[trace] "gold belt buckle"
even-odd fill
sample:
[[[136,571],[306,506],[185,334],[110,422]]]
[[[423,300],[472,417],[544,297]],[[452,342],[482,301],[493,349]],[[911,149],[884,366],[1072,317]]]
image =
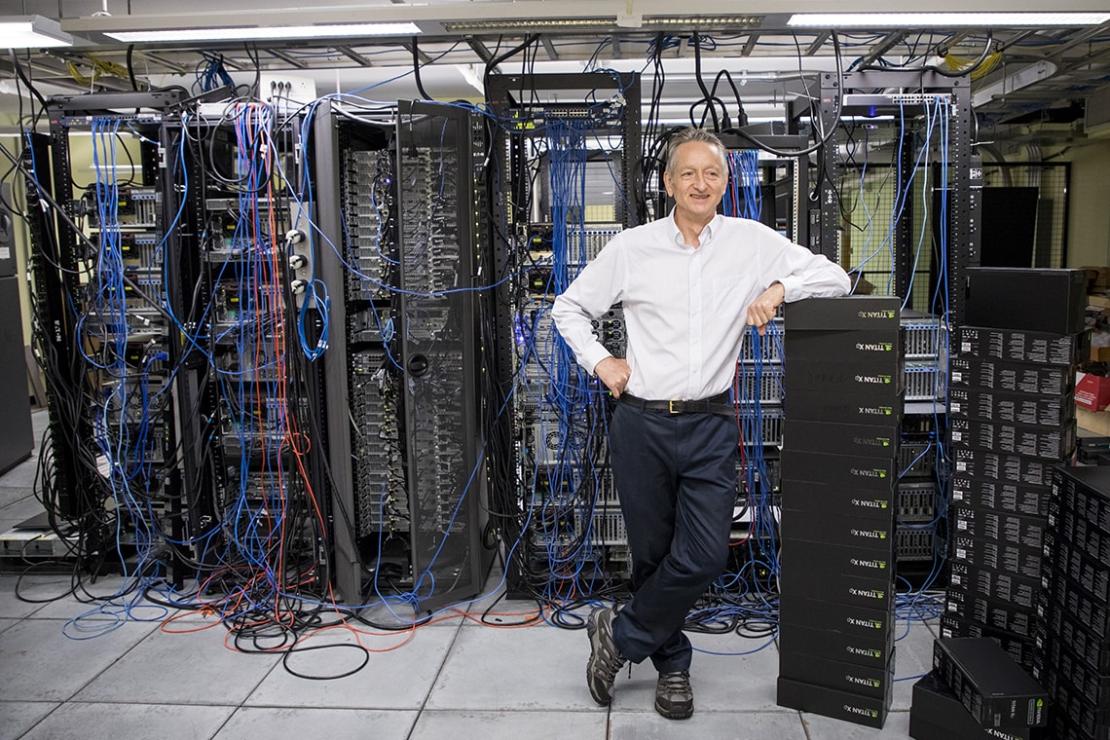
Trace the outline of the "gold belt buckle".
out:
[[[676,400],[668,400],[668,410],[669,414],[675,414],[679,413],[675,408]]]

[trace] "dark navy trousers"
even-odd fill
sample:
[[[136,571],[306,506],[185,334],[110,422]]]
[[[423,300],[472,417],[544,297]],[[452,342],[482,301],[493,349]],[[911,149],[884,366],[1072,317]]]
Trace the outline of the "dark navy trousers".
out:
[[[659,673],[689,670],[693,647],[682,631],[688,611],[725,566],[728,553],[728,539],[736,496],[738,428],[735,420],[727,416],[704,413],[670,415],[664,411],[643,410],[618,401],[610,427],[610,450],[615,482],[625,520],[633,563],[633,598],[619,612],[614,623],[615,642],[622,655],[637,664],[649,656]]]

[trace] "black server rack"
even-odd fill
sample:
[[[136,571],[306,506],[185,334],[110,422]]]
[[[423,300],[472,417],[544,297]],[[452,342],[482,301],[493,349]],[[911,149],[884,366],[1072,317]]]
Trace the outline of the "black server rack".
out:
[[[32,212],[30,260],[34,277],[33,339],[36,356],[47,375],[49,420],[42,485],[51,502],[52,526],[79,544],[67,552],[80,557],[108,548],[122,554],[121,569],[140,563],[139,576],[170,574],[178,584],[182,577],[185,501],[182,495],[181,412],[173,385],[173,370],[182,351],[167,308],[175,298],[174,270],[162,268],[176,214],[165,194],[174,192],[172,168],[162,166],[169,128],[177,118],[181,90],[146,93],[100,94],[56,97],[49,100],[50,137],[32,135],[25,156],[28,203]],[[94,169],[91,175],[74,171],[74,133],[87,135],[92,143]],[[124,139],[132,139],[139,155],[132,155]]]
[[[478,380],[483,345],[479,332],[478,289],[490,274],[483,261],[488,242],[485,194],[485,131],[479,117],[460,108],[402,101],[395,109],[375,115],[333,111],[324,106],[315,114],[313,150],[316,163],[316,195],[322,236],[334,246],[321,250],[321,276],[341,294],[331,302],[329,347],[325,368],[336,585],[344,603],[363,604],[371,586],[415,594],[420,612],[479,593],[492,552],[483,544],[487,492]]]
[[[494,259],[504,283],[492,297],[496,329],[493,375],[499,380],[493,402],[508,404],[509,413],[492,421],[490,436],[508,454],[499,466],[501,478],[491,481],[503,510],[513,512],[501,530],[507,553],[515,555],[507,570],[510,597],[526,597],[539,593],[559,600],[618,586],[631,578],[631,557],[616,491],[609,468],[606,433],[611,408],[607,393],[578,387],[582,374],[554,327],[550,312],[557,285],[568,282],[619,232],[640,222],[634,194],[638,176],[640,141],[639,74],[589,74],[499,75],[490,79],[488,95],[496,116],[512,122],[508,132],[494,131],[493,150],[500,166],[490,174],[501,197],[491,205],[499,220]],[[566,151],[573,150],[581,196],[573,205],[553,192],[553,157],[539,144],[557,132]],[[616,357],[624,354],[624,315],[619,304],[595,321],[595,332]],[[520,88],[533,92],[520,97]]]
[[[0,406],[6,410],[4,423],[0,430],[0,474],[30,457],[34,443],[32,431],[24,346],[22,312],[20,304],[16,261],[15,228],[14,215],[9,212],[4,204],[11,203],[12,192],[9,184],[0,182],[0,226],[0,395]]]

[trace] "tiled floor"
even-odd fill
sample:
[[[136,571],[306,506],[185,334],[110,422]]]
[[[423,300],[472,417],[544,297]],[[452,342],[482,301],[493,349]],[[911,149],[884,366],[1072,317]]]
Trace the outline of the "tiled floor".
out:
[[[164,634],[159,621],[116,623],[100,614],[97,620],[69,621],[89,609],[74,599],[30,604],[15,599],[15,576],[0,576],[0,740],[11,738],[252,738],[269,736],[391,739],[548,738],[749,738],[793,740],[845,740],[907,737],[911,680],[899,681],[886,729],[878,731],[776,707],[774,695],[777,663],[776,645],[745,655],[696,654],[693,675],[698,711],[688,722],[662,720],[652,709],[654,675],[647,664],[619,676],[615,703],[607,710],[594,706],[582,678],[588,649],[584,633],[549,628],[495,629],[457,620],[421,628],[400,648],[409,635],[381,634],[354,636],[340,629],[322,633],[310,642],[334,647],[291,655],[287,666],[301,674],[320,676],[345,672],[363,660],[363,651],[344,647],[358,641],[371,652],[367,665],[353,676],[325,682],[294,677],[277,655],[241,654],[226,647],[221,627],[185,634]],[[0,478],[0,526],[8,527],[38,510],[30,491],[34,467],[26,463]],[[917,624],[899,630],[896,676],[904,679],[922,673],[930,662],[933,627]],[[762,643],[731,636],[691,635],[696,647],[718,653],[747,653]],[[45,599],[67,590],[68,578],[42,576],[24,580],[19,592],[28,598]],[[109,578],[89,590],[109,594],[118,581]],[[204,627],[200,621],[181,622],[174,627]],[[141,615],[158,621],[158,610]],[[36,413],[37,431],[46,419]]]

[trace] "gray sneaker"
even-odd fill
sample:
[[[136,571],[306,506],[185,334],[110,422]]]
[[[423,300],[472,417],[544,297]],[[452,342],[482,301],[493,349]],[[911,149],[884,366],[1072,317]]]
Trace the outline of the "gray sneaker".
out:
[[[591,653],[588,661],[586,673],[587,684],[592,697],[600,706],[606,706],[611,702],[615,677],[626,662],[616,646],[613,634],[613,621],[615,614],[614,609],[606,607],[593,611],[588,619],[587,630],[591,647]]]
[[[694,710],[692,689],[688,670],[659,674],[656,691],[655,708],[658,713],[669,719],[685,719],[690,717]]]

